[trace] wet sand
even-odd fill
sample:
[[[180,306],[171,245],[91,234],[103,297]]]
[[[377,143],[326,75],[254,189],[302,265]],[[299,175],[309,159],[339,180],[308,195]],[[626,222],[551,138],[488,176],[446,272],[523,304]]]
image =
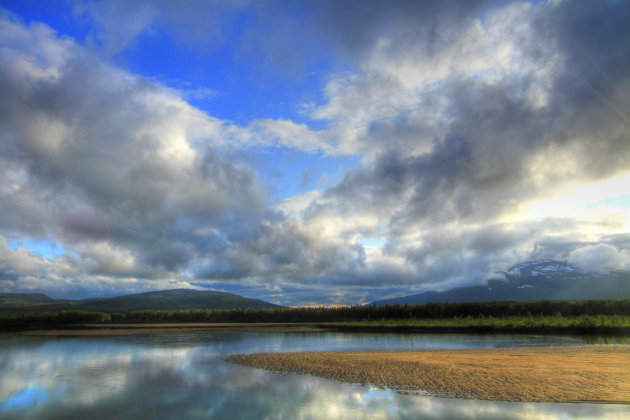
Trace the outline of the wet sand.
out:
[[[622,345],[594,346],[420,351],[370,351],[254,354],[250,355],[231,355],[228,359],[236,363],[279,372],[298,372],[351,383],[370,384],[377,387],[423,393],[442,397],[504,401],[535,402],[586,402],[630,404],[630,346]]]

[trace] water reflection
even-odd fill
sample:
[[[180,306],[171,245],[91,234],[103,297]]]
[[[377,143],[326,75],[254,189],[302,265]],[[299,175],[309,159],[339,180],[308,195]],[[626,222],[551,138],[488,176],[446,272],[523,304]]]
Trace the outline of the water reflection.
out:
[[[577,404],[531,404],[454,400],[401,394],[354,384],[345,384],[304,375],[273,373],[227,363],[221,357],[226,354],[242,352],[356,349],[377,348],[437,348],[496,347],[509,345],[508,336],[324,334],[218,334],[196,333],[95,339],[47,339],[6,340],[0,344],[0,418],[18,419],[87,418],[95,419],[128,418],[263,418],[284,419],[343,418],[395,419],[401,418],[455,419],[478,418],[514,419],[533,418],[629,418],[630,408],[624,406]],[[584,339],[574,337],[512,336],[512,345],[580,344]]]

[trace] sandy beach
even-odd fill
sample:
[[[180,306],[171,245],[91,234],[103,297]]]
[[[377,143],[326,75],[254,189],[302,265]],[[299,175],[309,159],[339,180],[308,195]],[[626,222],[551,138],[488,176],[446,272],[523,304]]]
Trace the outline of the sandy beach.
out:
[[[630,400],[630,346],[620,345],[594,346],[420,351],[369,351],[290,353],[271,353],[244,355],[231,355],[228,359],[236,363],[279,372],[298,372],[351,383],[370,384],[377,387],[394,389],[406,392],[419,392],[442,397],[504,401],[537,402],[590,402],[628,404]]]

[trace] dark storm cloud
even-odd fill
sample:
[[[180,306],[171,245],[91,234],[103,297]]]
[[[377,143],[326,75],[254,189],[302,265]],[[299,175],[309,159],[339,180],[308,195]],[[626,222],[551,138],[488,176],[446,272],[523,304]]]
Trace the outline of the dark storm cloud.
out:
[[[535,58],[535,70],[544,66],[546,60],[560,60],[556,72],[545,76],[550,87],[545,105],[536,104],[524,93],[542,83],[535,74],[526,72],[515,77],[509,74],[499,80],[489,82],[479,77],[445,79],[443,88],[451,118],[443,134],[435,130],[429,152],[409,154],[414,144],[427,142],[427,127],[409,116],[378,123],[368,137],[378,152],[368,166],[349,171],[338,185],[326,193],[342,207],[354,211],[379,212],[385,206],[391,209],[390,224],[403,230],[410,225],[475,221],[491,221],[500,214],[512,211],[511,204],[540,197],[553,196],[557,188],[574,180],[596,181],[626,170],[630,151],[630,129],[626,91],[630,69],[629,30],[621,25],[630,8],[626,2],[612,2],[601,8],[601,2],[589,2],[591,10],[581,3],[574,11],[570,2],[563,2],[559,8],[548,7],[540,11],[536,22],[548,29],[532,36],[522,48],[532,53],[538,44],[558,45],[560,50]],[[571,35],[583,26],[594,30],[589,35]]]
[[[565,66],[565,72],[557,77],[555,86],[557,95],[564,97],[566,106],[581,106],[584,102],[595,103],[608,108],[606,112],[610,112],[628,120],[628,99],[621,96],[627,82],[630,65],[630,33],[626,24],[630,18],[630,7],[627,1],[614,1],[604,2],[593,0],[560,2],[558,7],[550,8],[549,13],[543,13],[536,19],[534,28],[540,35],[540,39],[545,39],[554,44],[562,54]],[[536,44],[530,47],[532,56],[537,54]]]
[[[251,32],[267,34],[263,37],[246,34],[243,41],[248,49],[264,51],[269,64],[277,68],[289,66],[302,68],[321,57],[332,53],[336,59],[348,64],[359,65],[366,55],[370,54],[375,44],[385,38],[395,40],[395,49],[404,50],[418,42],[422,42],[428,54],[432,54],[442,25],[451,25],[479,11],[484,3],[488,4],[493,2],[472,0],[424,1],[395,0],[384,2],[376,0],[322,1],[306,1],[298,2],[284,1],[254,1],[249,4],[258,17],[259,27],[252,27]]]
[[[1,267],[0,272],[0,282],[9,282],[13,284],[11,285],[15,285],[16,280],[18,280],[19,276],[13,270],[9,270]]]
[[[468,17],[479,11],[482,5],[492,3],[492,1],[474,0],[470,1],[462,0],[433,1],[393,0],[385,3],[377,0],[336,1],[311,1],[318,22],[326,32],[332,34],[333,38],[341,44],[346,53],[371,49],[380,37],[390,37],[404,42],[398,44],[398,48],[408,48],[404,41],[412,42],[418,38],[422,38],[426,43],[427,50],[430,55],[434,47],[440,24],[445,22],[449,24]]]

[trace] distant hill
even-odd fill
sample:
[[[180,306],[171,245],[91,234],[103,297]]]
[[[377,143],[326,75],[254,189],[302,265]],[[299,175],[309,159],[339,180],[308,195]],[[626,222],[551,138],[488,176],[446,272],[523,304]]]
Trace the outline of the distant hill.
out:
[[[504,278],[488,280],[487,285],[456,288],[442,292],[430,291],[414,295],[375,301],[369,305],[418,304],[423,304],[431,302],[479,302],[509,300],[521,301],[532,300],[548,300],[611,299],[619,299],[630,298],[630,272],[624,271],[614,272],[607,274],[594,274],[584,273],[564,262],[548,260],[524,262],[516,265],[503,274]]]
[[[127,312],[139,310],[176,310],[209,309],[260,308],[281,308],[282,306],[273,304],[256,299],[250,299],[234,294],[212,291],[203,291],[188,289],[175,289],[134,294],[110,298],[98,298],[78,300],[56,300],[42,294],[31,293],[9,294],[0,294],[0,313],[15,312],[26,312],[76,310],[111,312]]]
[[[7,305],[24,305],[43,304],[53,302],[53,299],[43,294],[37,293],[12,293],[8,294],[0,294],[0,307]]]

